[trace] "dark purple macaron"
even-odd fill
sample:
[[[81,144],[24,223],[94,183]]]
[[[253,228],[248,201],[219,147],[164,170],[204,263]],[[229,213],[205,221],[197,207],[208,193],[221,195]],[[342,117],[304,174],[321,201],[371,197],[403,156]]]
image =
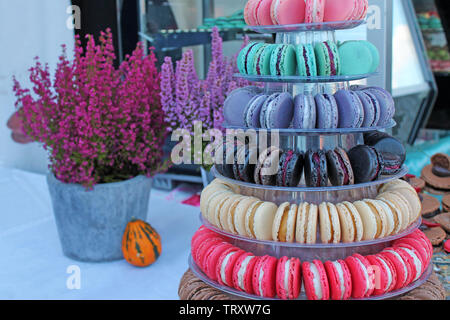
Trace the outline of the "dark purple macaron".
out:
[[[376,97],[380,105],[380,118],[377,126],[384,126],[388,125],[393,118],[395,114],[395,104],[392,95],[387,91],[379,87],[368,87],[363,89],[363,90],[374,94]]]
[[[398,156],[395,155],[391,153],[382,153],[383,163],[381,175],[394,175],[398,173],[402,168],[403,163]]]
[[[226,142],[217,149],[215,156],[215,166],[219,173],[228,178],[235,179],[235,176],[233,167],[235,162],[235,158],[238,151],[238,145],[239,147],[243,144],[236,141],[232,144]]]
[[[353,148],[347,153],[352,167],[356,185],[359,183],[364,183],[372,181],[377,180],[381,174],[382,170],[383,162],[382,157],[376,150],[376,149],[369,146],[363,145],[358,145]]]
[[[246,127],[249,128],[260,128],[261,126],[260,119],[260,115],[262,107],[269,96],[267,95],[261,94],[257,94],[257,95],[253,97],[247,105],[244,112],[244,122]]]
[[[277,183],[277,186],[284,187],[297,187],[301,178],[303,170],[303,154],[292,150],[288,150],[283,153],[280,158],[278,174],[276,179]]]
[[[235,174],[236,179],[242,181],[250,183],[254,183],[254,173],[257,161],[257,148],[251,148],[247,145],[244,147],[240,147],[237,153],[236,152],[235,162],[233,166],[234,176]]]
[[[319,129],[327,129],[338,128],[339,121],[339,117],[338,108],[336,100],[334,96],[330,94],[318,94],[315,96],[316,108],[316,113],[317,117],[316,126]]]
[[[262,91],[262,89],[254,86],[250,86],[248,87],[240,88],[235,90],[230,93],[224,103],[224,107],[223,112],[225,121],[228,125],[233,126],[244,127],[244,113],[245,107],[256,94],[260,94]]]
[[[279,161],[283,151],[273,145],[261,153],[258,159],[254,173],[254,179],[256,184],[268,185],[269,186],[276,186],[276,179],[279,168]]]
[[[351,185],[354,184],[354,177],[352,167],[349,159],[346,152],[341,148],[337,147],[336,149],[327,151],[326,155],[327,157],[328,175],[331,183],[335,186]]]
[[[316,127],[317,116],[316,115],[316,105],[315,101],[314,96],[310,95],[298,94],[294,99],[294,108],[293,127],[296,129],[315,129]]]
[[[374,131],[364,134],[364,143],[369,146],[374,147],[384,157],[392,159],[395,157],[399,159],[400,167],[404,162],[406,158],[406,149],[400,141],[386,133],[378,131]]]
[[[348,90],[338,90],[334,95],[337,103],[339,116],[338,117],[339,120],[338,125],[339,128],[360,128],[364,121],[364,110],[363,105],[359,97],[355,92]]]
[[[327,161],[326,156],[323,150],[314,151],[308,150],[305,156],[304,170],[305,174],[306,185],[309,187],[328,187],[328,176]]]
[[[380,117],[380,105],[376,97],[372,92],[368,91],[354,91],[359,97],[363,105],[364,111],[364,121],[362,125],[363,128],[376,126],[378,124]]]

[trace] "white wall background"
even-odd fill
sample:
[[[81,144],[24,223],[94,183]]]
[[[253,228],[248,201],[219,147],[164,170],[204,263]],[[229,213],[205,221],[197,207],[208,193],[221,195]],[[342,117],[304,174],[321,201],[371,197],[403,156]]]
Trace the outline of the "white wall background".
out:
[[[36,172],[46,172],[48,167],[46,152],[36,143],[25,145],[20,145],[12,141],[9,130],[6,126],[7,121],[14,111],[15,98],[12,89],[12,76],[15,75],[20,82],[28,86],[28,70],[34,62],[34,57],[39,56],[42,62],[47,62],[52,70],[56,66],[57,60],[61,52],[61,44],[67,44],[68,52],[72,52],[74,39],[73,32],[65,25],[69,15],[65,12],[70,4],[70,0],[0,0],[0,129],[0,166],[13,167]]]

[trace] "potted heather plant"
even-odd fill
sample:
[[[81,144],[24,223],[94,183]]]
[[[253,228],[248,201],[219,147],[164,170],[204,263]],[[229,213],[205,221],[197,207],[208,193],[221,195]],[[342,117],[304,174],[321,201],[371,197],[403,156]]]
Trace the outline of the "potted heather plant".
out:
[[[178,129],[185,129],[193,135],[195,122],[201,121],[203,131],[210,129],[218,129],[223,131],[222,125],[223,121],[223,107],[225,99],[230,92],[237,88],[250,85],[246,80],[233,78],[233,74],[238,72],[235,56],[231,58],[225,57],[223,53],[223,41],[216,26],[212,30],[212,40],[211,44],[212,56],[206,79],[199,79],[195,69],[193,50],[187,50],[183,55],[182,59],[174,64],[170,57],[166,57],[161,68],[161,102],[166,121],[169,125],[169,132]],[[210,166],[202,165],[201,170],[203,181],[205,185],[213,179],[209,172]],[[196,157],[203,158],[203,149],[201,154],[192,155],[192,159]],[[245,37],[243,46],[247,45],[249,39]],[[204,149],[208,143],[203,143]]]
[[[74,259],[84,261],[106,261],[122,259],[121,242],[126,225],[132,217],[146,221],[153,175],[167,167],[162,162],[162,149],[167,130],[159,95],[159,74],[155,66],[156,59],[153,52],[145,53],[142,44],[116,69],[114,65],[115,58],[111,32],[101,33],[99,45],[89,36],[85,51],[77,37],[73,60],[68,60],[64,47],[52,82],[48,67],[43,65],[37,60],[36,65],[30,69],[30,79],[33,86],[32,91],[25,89],[14,78],[14,90],[17,97],[16,105],[23,123],[23,129],[30,138],[43,144],[49,155],[51,172],[47,178],[57,226],[64,254]]]

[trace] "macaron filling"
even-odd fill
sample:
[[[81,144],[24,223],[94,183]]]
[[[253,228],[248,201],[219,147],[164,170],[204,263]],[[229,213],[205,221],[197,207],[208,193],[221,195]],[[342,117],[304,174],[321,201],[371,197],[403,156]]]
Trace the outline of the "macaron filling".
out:
[[[259,272],[259,273],[258,284],[259,282],[258,290],[261,297],[264,297],[263,289],[262,285],[264,276],[264,271],[262,266]]]
[[[248,49],[245,57],[244,69],[245,67],[245,73],[247,74],[249,73],[248,68],[248,63],[249,55],[251,51],[258,43],[256,43],[252,44]]]
[[[294,152],[291,150],[289,150],[284,163],[283,172],[283,176],[282,180],[283,186],[286,186],[287,166],[288,168],[289,163],[292,159],[294,156]]]
[[[279,50],[277,56],[277,60],[276,67],[277,75],[279,76],[283,75],[281,73],[281,67],[283,52],[285,51],[285,47],[284,46],[280,49]]]
[[[393,250],[385,250],[385,252],[388,252],[394,255],[402,266],[404,271],[404,277],[403,281],[401,285],[402,286],[404,285],[408,277],[408,273],[406,265],[404,261],[400,255],[396,252]]]
[[[414,281],[415,281],[420,278],[422,271],[422,264],[420,260],[416,254],[411,250],[408,248],[402,247],[402,249],[408,253],[413,259],[414,264],[416,269],[416,277],[415,275]]]
[[[232,256],[237,252],[235,251],[228,253],[224,260],[223,261],[221,266],[220,273],[221,279],[224,284],[229,285],[226,280],[226,268],[228,264],[228,262]]]
[[[287,260],[285,264],[284,271],[284,283],[283,281],[285,291],[287,296],[289,297],[289,280],[291,260]]]
[[[317,179],[318,177],[316,187],[321,187],[320,169],[320,158],[318,154],[319,153],[314,153],[313,158],[314,161],[316,165],[315,168],[316,166]]]
[[[343,158],[341,154],[338,152],[334,152],[337,157],[338,160],[344,174],[344,180],[343,185],[348,185],[349,183],[349,176],[348,171]]]
[[[328,52],[328,53],[330,60],[330,67],[331,75],[333,76],[337,74],[336,66],[335,63],[334,54],[331,48],[329,43],[328,42],[324,42],[324,44]]]
[[[314,263],[310,263],[310,271],[312,272],[313,276],[312,281],[314,289],[315,294],[318,300],[321,300],[323,296],[320,273],[319,273],[318,269]]]
[[[382,290],[385,292],[387,292],[391,286],[393,280],[392,278],[392,274],[391,270],[387,264],[384,260],[384,259],[378,256],[376,256],[376,258],[383,266],[386,272],[387,276],[387,283],[384,289]]]
[[[360,267],[362,272],[363,272],[364,278],[366,283],[364,292],[363,296],[366,296],[371,286],[368,271],[366,267],[363,263],[358,257],[354,257],[357,261]]]
[[[338,261],[334,261],[333,264],[337,273],[339,278],[340,291],[341,295],[340,297],[341,301],[344,297],[345,291],[345,285],[344,272],[342,266]]]
[[[246,291],[244,280],[245,275],[247,271],[248,266],[250,262],[253,258],[256,258],[253,256],[247,256],[242,262],[240,268],[238,272],[238,285],[241,290]]]
[[[306,46],[303,46],[303,57],[305,62],[306,74],[307,76],[311,76],[311,72],[309,64],[307,63],[308,61],[308,56],[306,48]]]

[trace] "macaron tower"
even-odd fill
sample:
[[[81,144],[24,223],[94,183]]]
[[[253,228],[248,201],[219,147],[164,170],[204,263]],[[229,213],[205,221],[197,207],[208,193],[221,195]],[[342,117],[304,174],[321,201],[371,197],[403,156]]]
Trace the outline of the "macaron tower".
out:
[[[381,87],[357,85],[353,82],[370,77],[381,61],[380,50],[368,41],[338,41],[336,30],[352,29],[361,24],[368,11],[368,0],[249,0],[244,11],[245,19],[253,32],[276,33],[275,43],[252,42],[245,45],[236,58],[239,73],[234,77],[255,82],[250,86],[236,88],[226,97],[223,108],[224,128],[244,133],[246,137],[222,144],[215,152],[212,173],[216,179],[203,189],[200,200],[202,226],[194,235],[191,245],[190,267],[197,277],[218,289],[234,296],[255,299],[312,300],[385,299],[410,291],[426,281],[432,270],[430,266],[433,250],[431,243],[420,230],[422,205],[415,189],[402,179],[408,172],[404,164],[406,151],[401,142],[384,132],[395,125],[395,102],[390,93]]]

